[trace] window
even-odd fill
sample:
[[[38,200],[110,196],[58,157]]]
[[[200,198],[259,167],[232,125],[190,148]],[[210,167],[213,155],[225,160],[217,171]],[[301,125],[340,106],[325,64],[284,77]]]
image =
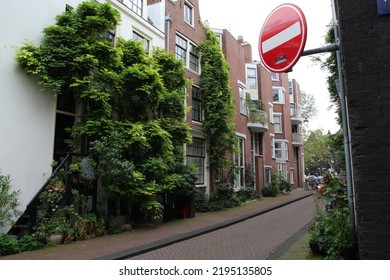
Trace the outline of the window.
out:
[[[290,168],[290,184],[294,184],[294,169],[292,168]]]
[[[271,79],[275,81],[279,81],[279,74],[274,72],[271,72]]]
[[[122,3],[138,15],[142,17],[143,5],[143,0],[117,0]]]
[[[176,35],[176,46],[175,51],[176,55],[176,59],[181,60],[183,61],[185,66],[197,73],[201,72],[200,71],[200,63],[199,52],[197,46],[182,37],[178,35]]]
[[[282,119],[282,115],[277,113],[274,113],[273,117],[274,127],[274,132],[277,133],[281,133],[283,132]]]
[[[177,35],[176,38],[176,59],[181,60],[183,61],[186,66],[187,48],[187,41],[181,37]]]
[[[272,170],[271,167],[265,167],[264,172],[265,184],[268,185],[271,181],[272,174]]]
[[[271,148],[272,158],[275,158],[275,136],[273,135],[271,135]]]
[[[104,34],[106,40],[112,42],[113,46],[114,45],[115,39],[116,34],[114,29],[110,30],[108,30],[105,34],[105,36]]]
[[[285,140],[274,140],[275,157],[276,159],[285,161],[288,160],[288,142]]]
[[[201,122],[203,121],[203,117],[202,98],[202,94],[199,88],[193,86],[192,89],[192,120],[194,121]]]
[[[289,94],[292,95],[293,95],[294,91],[293,90],[293,85],[292,80],[289,80]]]
[[[240,102],[240,113],[246,115],[247,115],[246,97],[245,89],[244,88],[240,86],[239,88]]]
[[[222,48],[222,34],[218,33],[216,33],[217,38],[219,42],[219,46],[221,50]]]
[[[257,87],[257,75],[256,68],[247,67],[247,85],[252,89],[256,89]]]
[[[287,164],[283,162],[277,162],[276,164],[278,175],[285,179],[287,179]]]
[[[274,115],[273,104],[271,103],[269,103],[269,109],[270,123],[272,123],[273,125],[274,121],[273,117]]]
[[[196,138],[194,137],[192,142],[191,144],[187,144],[186,154],[187,158],[187,163],[190,164],[194,164],[195,166],[196,184],[201,185],[199,184],[204,184],[205,178],[205,141],[204,139]]]
[[[198,49],[195,45],[191,44],[190,45],[190,55],[189,68],[194,71],[198,73],[199,73],[199,65],[200,67],[199,58],[199,53]]]
[[[145,37],[134,31],[133,32],[133,39],[141,42],[145,51],[148,53],[149,53],[149,44],[150,44],[148,39],[145,38]]]
[[[238,143],[239,153],[234,155],[234,160],[237,170],[236,176],[234,182],[235,188],[239,189],[245,187],[245,161],[244,156],[245,148],[244,146],[245,142],[244,138],[238,137]]]
[[[187,2],[185,2],[184,7],[184,21],[189,24],[189,25],[194,26],[194,9],[192,5],[191,5]]]
[[[253,151],[254,155],[258,155],[261,154],[261,146],[260,146],[262,138],[262,134],[258,133],[252,133],[251,141],[252,147],[252,153]]]
[[[280,87],[273,87],[272,91],[273,95],[273,102],[276,103],[280,104],[284,104],[284,89]]]

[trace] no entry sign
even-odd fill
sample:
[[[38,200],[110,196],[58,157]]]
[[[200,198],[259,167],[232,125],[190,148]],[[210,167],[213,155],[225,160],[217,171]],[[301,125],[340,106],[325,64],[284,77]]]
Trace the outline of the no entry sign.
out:
[[[282,4],[273,10],[266,19],[261,31],[259,41],[259,52],[261,60],[266,68],[273,72],[279,73],[289,71],[299,59],[304,49],[307,35],[307,26],[305,17],[302,11],[298,6],[291,4]]]

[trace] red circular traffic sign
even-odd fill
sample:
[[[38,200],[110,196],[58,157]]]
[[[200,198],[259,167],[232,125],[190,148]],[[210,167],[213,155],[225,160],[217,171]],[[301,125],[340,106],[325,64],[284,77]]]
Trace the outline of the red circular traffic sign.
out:
[[[289,71],[299,59],[304,49],[307,35],[307,26],[305,17],[301,9],[297,6],[293,4],[282,4],[273,10],[266,19],[261,31],[259,41],[259,52],[261,60],[266,68],[273,72],[279,73]]]

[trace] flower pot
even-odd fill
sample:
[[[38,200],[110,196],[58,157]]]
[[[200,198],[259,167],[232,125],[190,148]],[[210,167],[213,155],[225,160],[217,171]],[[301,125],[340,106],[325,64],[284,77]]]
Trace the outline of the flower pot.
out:
[[[51,234],[47,239],[47,241],[50,241],[56,244],[57,245],[62,244],[64,238],[64,234]]]
[[[310,241],[309,246],[311,250],[314,255],[325,255],[325,251],[323,245],[323,244],[311,242]]]

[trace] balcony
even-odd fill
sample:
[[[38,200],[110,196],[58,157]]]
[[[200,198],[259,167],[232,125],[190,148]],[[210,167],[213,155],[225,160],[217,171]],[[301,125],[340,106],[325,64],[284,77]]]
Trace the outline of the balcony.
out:
[[[293,133],[292,136],[292,145],[295,147],[299,147],[303,146],[304,143],[303,138],[303,134],[301,133]]]
[[[248,117],[248,127],[252,132],[259,133],[263,133],[268,131],[268,117],[267,112],[260,110],[255,109],[251,109],[249,112]]]
[[[302,124],[303,123],[303,119],[301,115],[301,113],[299,109],[294,109],[292,108],[290,109],[291,113],[291,123],[294,125]]]

